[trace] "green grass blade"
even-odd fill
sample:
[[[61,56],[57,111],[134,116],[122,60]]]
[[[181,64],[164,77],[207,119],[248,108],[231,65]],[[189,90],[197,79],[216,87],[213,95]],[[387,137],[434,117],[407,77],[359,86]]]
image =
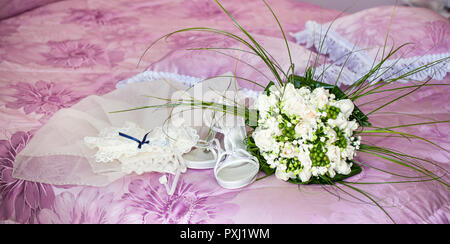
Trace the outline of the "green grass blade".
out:
[[[239,23],[223,6],[218,0],[214,1],[219,5],[223,12],[225,12],[228,16],[243,33],[244,33],[260,52],[261,56],[259,57],[263,57],[266,60],[270,60],[270,59],[267,54],[268,52],[254,39],[252,35],[247,32]],[[279,83],[281,85],[283,82],[280,76],[273,65],[274,64],[270,61],[266,62],[266,63],[268,67],[272,72]]]
[[[366,197],[370,200],[379,208],[384,212],[393,223],[397,223],[395,221],[389,213],[373,198],[366,192],[360,189],[350,185],[342,181],[339,183],[349,188],[358,192]]]
[[[415,139],[421,140],[430,144],[449,153],[450,153],[450,151],[429,140],[425,138],[420,137],[415,135],[403,132],[394,131],[390,130],[366,130],[362,131],[355,131],[356,134],[373,133],[385,133],[392,134],[405,135]]]
[[[403,98],[413,93],[424,86],[427,82],[431,80],[430,78],[428,81],[414,89],[413,90],[394,99],[393,99],[390,101],[371,111],[367,113],[367,117],[368,116],[381,109]]]
[[[269,9],[272,14],[272,15],[276,21],[281,32],[286,46],[290,62],[290,68],[292,69],[292,73],[294,73],[294,64],[292,58],[291,52],[289,46],[288,41],[286,37],[285,33],[282,27],[282,26],[273,10],[268,3],[264,0],[262,0],[268,9]],[[289,75],[289,72],[286,74]]]

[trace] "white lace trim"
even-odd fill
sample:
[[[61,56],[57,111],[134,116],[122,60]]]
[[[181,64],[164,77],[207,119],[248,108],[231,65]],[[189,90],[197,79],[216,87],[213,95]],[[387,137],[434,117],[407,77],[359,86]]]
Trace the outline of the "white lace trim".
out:
[[[119,135],[119,131],[140,140],[147,132],[132,122],[126,122],[122,128],[114,127],[104,128],[97,137],[85,137],[84,141],[87,146],[92,149],[98,149],[95,155],[95,159],[97,163],[106,163],[118,160],[121,164],[121,170],[127,174],[134,172],[138,174],[155,171],[175,174],[177,170],[185,173],[186,169],[185,163],[181,161],[179,156],[190,151],[192,147],[196,144],[199,138],[195,129],[184,126],[171,124],[165,127],[156,127],[147,135],[148,144],[143,144],[139,150],[137,142]]]
[[[375,62],[366,52],[324,25],[319,24],[313,21],[308,21],[305,26],[305,30],[295,33],[290,33],[296,40],[296,44],[305,44],[307,48],[314,46],[322,54],[329,55],[330,60],[335,61],[334,65],[345,65],[349,72],[355,72],[354,77],[360,78],[367,73]],[[371,81],[374,82],[383,79],[389,79],[389,77],[397,77],[424,65],[439,61],[450,56],[450,52],[438,54],[431,54],[418,57],[393,59],[386,61],[381,70],[386,72],[378,76],[374,76]],[[429,77],[438,80],[442,80],[450,71],[450,60],[446,60],[426,69],[420,71],[415,74],[407,76],[409,79],[424,80]],[[356,80],[345,80],[345,76],[341,78],[340,83],[350,84]],[[336,68],[331,68],[328,72],[334,72]]]
[[[325,64],[316,68],[315,72],[314,77],[316,80],[324,83],[340,85],[351,85],[356,81],[362,76],[360,76],[354,72],[351,71],[345,67],[336,65],[334,64]],[[337,84],[336,80],[338,80]]]
[[[328,64],[317,67],[314,77],[318,80],[325,83],[333,84],[339,78],[338,85],[344,84],[345,85],[349,85],[361,77],[356,74],[345,67],[332,64]],[[128,84],[134,83],[147,82],[164,78],[170,78],[190,87],[202,81],[204,79],[195,77],[166,72],[146,71],[145,72],[138,74],[131,78],[122,81],[117,84],[115,88],[119,88]],[[263,92],[249,89],[245,88],[241,88],[242,95],[247,98],[256,99]]]
[[[163,72],[153,71],[145,71],[134,76],[128,79],[121,81],[115,85],[117,89],[128,84],[135,83],[146,82],[155,80],[166,79],[171,79],[179,82],[189,87],[191,87],[200,82],[204,80],[203,78],[194,77],[175,73]],[[256,99],[261,92],[245,88],[241,88],[242,93],[245,97],[252,98]]]
[[[425,80],[429,77],[432,77],[433,79],[440,80],[444,79],[448,72],[450,74],[450,59],[445,60],[447,61],[439,62],[439,61],[444,59],[450,57],[450,52],[446,53],[432,54],[419,57],[403,58],[391,60],[386,60],[386,67],[391,67],[382,77],[383,79],[387,79],[390,77],[397,77],[419,68],[425,65],[431,64],[436,62],[437,63],[423,70],[412,75],[409,75],[408,78],[416,80]]]
[[[313,21],[307,21],[305,25],[305,30],[297,33],[290,33],[296,40],[296,44],[306,44],[307,48],[315,47],[317,51],[320,51],[320,54],[325,54],[329,55],[330,59],[335,62],[336,65],[343,65],[346,61],[346,66],[353,71],[360,69],[367,69],[373,62],[367,53],[348,41],[326,26]],[[349,58],[347,59],[348,54],[353,52]]]
[[[205,79],[185,75],[181,75],[176,73],[163,72],[151,71],[145,71],[143,72],[138,74],[128,79],[121,81],[120,82],[116,84],[116,88],[119,88],[127,84],[134,83],[136,83],[148,81],[165,79],[169,79],[178,81],[187,86],[192,86]]]

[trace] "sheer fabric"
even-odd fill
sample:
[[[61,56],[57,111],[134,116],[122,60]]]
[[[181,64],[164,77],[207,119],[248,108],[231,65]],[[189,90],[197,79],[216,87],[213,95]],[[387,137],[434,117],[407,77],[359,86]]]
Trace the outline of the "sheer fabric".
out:
[[[14,166],[13,176],[20,179],[58,185],[74,184],[81,185],[104,186],[129,173],[141,173],[151,171],[165,172],[175,174],[176,170],[185,172],[186,168],[181,158],[173,155],[180,155],[189,151],[198,139],[208,132],[202,119],[212,114],[199,109],[181,106],[175,110],[168,106],[115,113],[110,112],[162,104],[166,101],[156,98],[193,98],[213,101],[222,96],[228,91],[237,89],[235,79],[227,78],[213,78],[201,82],[190,88],[177,81],[166,79],[140,82],[129,84],[103,96],[89,96],[70,108],[59,110],[34,136],[25,149],[18,154]],[[111,135],[120,131],[140,139],[149,131],[149,138],[156,145],[164,145],[169,137],[176,154],[158,152],[151,144],[141,146],[147,153],[138,153],[136,142],[119,136],[111,140]],[[118,146],[106,149],[106,153],[98,151],[99,146],[105,143],[112,143]],[[124,161],[120,152],[126,152],[128,158]]]

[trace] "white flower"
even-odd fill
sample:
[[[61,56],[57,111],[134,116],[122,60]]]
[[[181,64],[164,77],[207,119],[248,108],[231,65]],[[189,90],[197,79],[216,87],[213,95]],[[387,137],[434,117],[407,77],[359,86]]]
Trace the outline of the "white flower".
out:
[[[257,99],[255,103],[255,106],[256,108],[259,112],[261,116],[261,117],[265,117],[270,108],[269,102],[269,98],[268,96],[264,94],[260,94]]]
[[[304,120],[300,122],[295,126],[295,133],[301,137],[305,139],[310,139],[313,135],[313,133],[317,126],[314,122],[315,121],[306,121]]]
[[[301,118],[305,121],[309,122],[310,123],[316,123],[316,120],[319,115],[320,117],[320,113],[317,112],[314,107],[310,106],[306,106],[305,109],[302,110],[300,114]]]
[[[283,148],[281,152],[281,156],[285,158],[292,158],[296,156],[295,149],[295,147],[290,143],[285,143]]]
[[[278,145],[276,141],[272,136],[272,134],[270,130],[257,128],[253,133],[252,135],[255,141],[256,146],[263,151],[275,151],[278,147]]]
[[[351,171],[351,164],[349,164],[343,160],[342,160],[338,162],[337,161],[335,168],[336,172],[340,174],[346,175],[350,173]]]
[[[265,118],[271,107],[272,107],[276,106],[277,100],[275,96],[274,95],[268,96],[264,94],[260,94],[262,95],[259,95],[255,103],[255,106],[257,110],[259,110],[261,117]]]
[[[288,83],[285,87],[283,93],[283,99],[281,100],[285,101],[284,100],[296,97],[300,96],[299,95],[297,90],[292,83]]]
[[[271,168],[276,168],[280,167],[284,169],[287,167],[278,160],[276,160],[273,162],[273,166],[275,166]]]
[[[330,167],[329,169],[328,167],[328,173],[331,178],[333,178],[336,174],[335,170],[334,172],[334,167]]]
[[[293,174],[291,173],[293,172],[287,172],[282,168],[284,167],[277,167],[276,172],[275,170],[275,174],[277,178],[282,180],[285,181],[289,180]]]
[[[348,121],[344,116],[342,113],[339,113],[336,119],[329,119],[328,121],[328,125],[331,127],[337,127],[342,130],[343,129],[345,129],[347,127]]]
[[[324,88],[317,88],[312,91],[308,88],[304,87],[297,89],[289,82],[285,87],[270,87],[271,96],[260,95],[255,104],[261,115],[258,121],[258,128],[254,131],[253,136],[257,147],[263,152],[263,156],[271,168],[275,168],[276,177],[285,181],[291,178],[297,178],[304,182],[308,181],[313,177],[328,174],[332,179],[337,174],[350,174],[352,163],[346,163],[353,158],[360,142],[352,135],[359,125],[355,120],[348,121],[355,107],[351,100],[347,99],[336,101],[334,95]],[[310,156],[310,152],[316,139],[323,143],[326,148],[326,155],[330,161],[328,165],[313,167]],[[348,145],[344,150],[334,144],[338,139],[335,127],[339,128]],[[322,119],[328,115],[325,109],[328,105],[337,107],[340,111],[335,119]],[[295,135],[283,135],[280,123],[290,128],[294,125]],[[287,159],[297,158],[301,164],[292,168],[287,169]],[[319,128],[323,129],[324,135],[316,133]]]
[[[263,156],[266,161],[270,166],[275,166],[271,168],[274,168],[276,166],[276,162],[275,161],[277,157],[277,155],[269,153],[264,153]]]
[[[305,97],[309,97],[311,95],[311,91],[306,87],[302,87],[299,89],[297,89],[297,92],[300,96]]]
[[[264,121],[263,124],[265,128],[270,131],[272,135],[277,136],[281,135],[282,132],[281,131],[279,128],[279,124],[278,120],[274,117],[270,117]]]
[[[354,108],[354,106],[353,102],[349,99],[344,99],[342,100],[336,101],[334,102],[334,106],[338,107],[341,111],[341,112],[347,120],[352,113]]]
[[[352,145],[347,145],[347,146],[343,151],[342,149],[341,156],[342,158],[353,159],[353,158],[355,154],[355,147],[351,146]]]
[[[344,133],[347,137],[350,137],[357,128],[358,130],[359,125],[358,124],[355,120],[350,120],[352,121],[347,121],[349,122],[345,124],[345,128],[342,128]]]
[[[331,162],[339,162],[341,159],[341,153],[340,148],[334,145],[330,145],[328,146],[327,147],[327,152],[326,154],[330,161]]]
[[[304,182],[306,182],[310,180],[312,174],[311,173],[311,168],[307,167],[309,168],[304,167],[299,173],[298,176],[299,176],[301,181]]]
[[[303,99],[299,98],[292,98],[292,97],[283,101],[283,108],[287,115],[290,116],[299,116],[301,117],[304,112],[307,108],[306,104],[304,103]]]
[[[267,153],[262,153],[261,155],[263,156],[266,161],[273,160],[271,161],[275,160],[275,158],[273,154]]]
[[[305,168],[310,168],[312,166],[312,162],[310,158],[309,153],[305,152],[301,150],[300,151],[297,155],[297,159],[300,161],[301,165]]]
[[[280,92],[280,88],[276,87],[278,86],[272,85],[269,89],[270,94],[272,97],[272,95],[278,98],[279,98],[281,93]]]
[[[307,106],[305,98],[300,95],[297,91],[292,84],[289,83],[285,88],[282,100],[283,108],[288,116],[292,116],[294,115],[301,116],[307,108]]]
[[[325,131],[326,133],[327,138],[328,136],[328,142],[330,143],[334,143],[337,139],[337,133],[334,131],[335,130],[328,127]]]
[[[314,176],[324,175],[328,170],[326,167],[312,167],[311,170],[311,174]]]
[[[328,104],[329,100],[329,91],[323,88],[324,87],[315,88],[311,95],[314,104],[318,109],[322,109]]]

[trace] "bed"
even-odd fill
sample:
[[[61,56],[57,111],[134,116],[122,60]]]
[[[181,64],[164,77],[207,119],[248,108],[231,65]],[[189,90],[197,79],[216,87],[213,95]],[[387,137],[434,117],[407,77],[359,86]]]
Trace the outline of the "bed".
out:
[[[235,30],[228,18],[213,1],[199,0],[115,0],[76,0],[44,1],[13,1],[2,6],[0,25],[0,220],[4,223],[253,223],[391,223],[390,219],[373,203],[359,201],[345,194],[333,194],[335,190],[322,186],[297,186],[269,177],[238,190],[227,190],[217,185],[211,170],[189,170],[182,175],[174,194],[169,197],[158,181],[159,173],[126,176],[105,187],[66,185],[53,185],[15,179],[12,174],[15,157],[58,110],[71,107],[89,95],[103,95],[115,90],[117,86],[146,70],[171,72],[186,76],[203,78],[230,70],[225,63],[220,70],[208,69],[210,73],[181,66],[171,60],[186,58],[177,56],[179,50],[188,47],[187,42],[193,39],[227,46],[226,40],[186,34],[155,46],[138,64],[145,49],[157,38],[177,29],[195,26],[209,26]],[[361,187],[380,197],[386,209],[397,223],[450,223],[450,195],[448,188],[432,181],[418,183],[366,185]],[[450,90],[444,86],[424,88],[386,110],[375,119],[380,123],[389,125],[388,111],[413,112],[416,117],[433,116],[442,120],[450,120],[448,96]],[[286,33],[296,33],[305,29],[308,20],[321,24],[350,14],[299,1],[268,1],[279,17]],[[222,3],[251,33],[268,38],[282,38],[278,28],[264,4],[257,0],[243,1],[229,0]],[[450,154],[425,143],[385,139],[379,143],[405,149],[435,162],[448,171]],[[447,149],[450,149],[449,124],[421,126],[413,130]],[[368,167],[356,178],[369,181],[392,181],[396,177],[380,174]],[[449,39],[450,31],[448,20],[443,19],[444,27],[430,30],[436,38]],[[448,83],[450,79],[446,73],[435,82]],[[287,35],[293,45],[304,45],[296,41],[295,35]],[[415,121],[414,118],[399,118],[396,122]],[[448,44],[440,52],[450,52]],[[366,160],[379,161],[364,154]]]

